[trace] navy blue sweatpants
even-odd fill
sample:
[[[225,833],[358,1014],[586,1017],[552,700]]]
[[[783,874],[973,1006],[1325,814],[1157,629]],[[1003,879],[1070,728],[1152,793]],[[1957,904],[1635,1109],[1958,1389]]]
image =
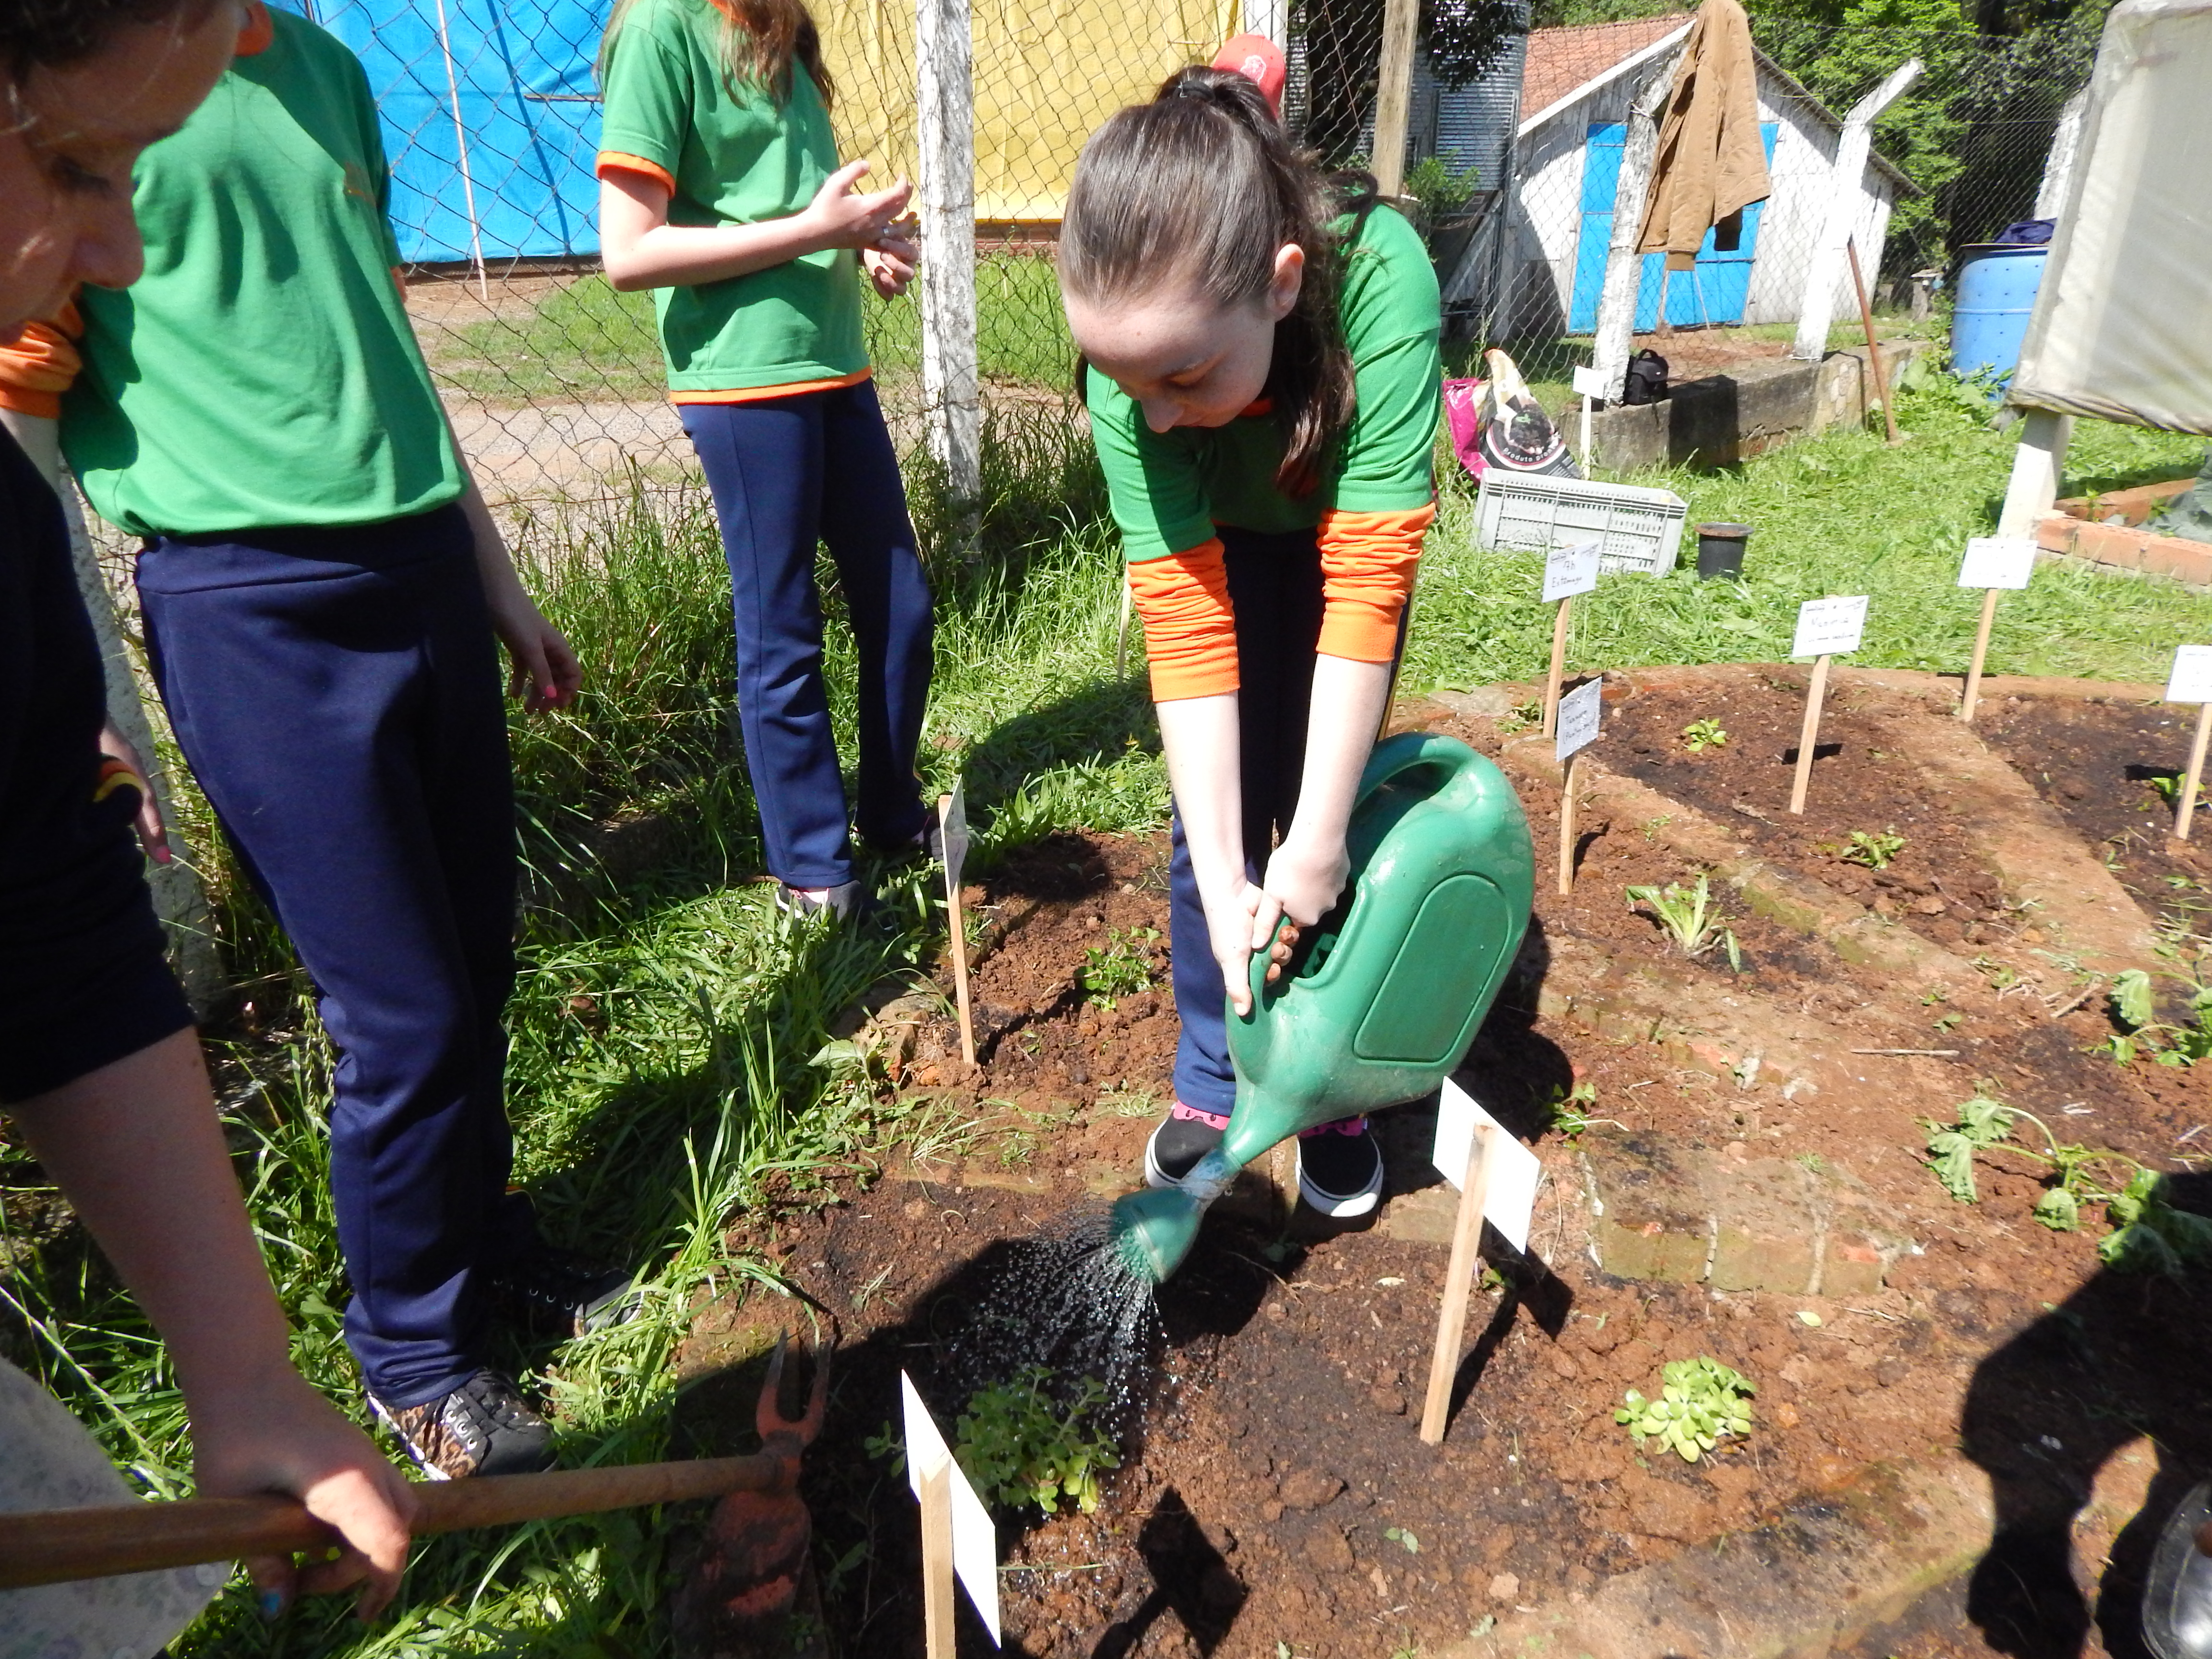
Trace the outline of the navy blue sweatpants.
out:
[[[464,516],[453,507],[384,524],[162,538],[139,556],[137,577],[155,675],[185,758],[313,980],[337,1058],[330,1170],[339,1238],[353,1290],[345,1332],[371,1391],[395,1407],[438,1397],[480,1364],[486,1272],[519,1222],[503,1198],[513,1150],[502,1101],[503,1008],[513,986],[516,863],[511,771],[496,648]]]
[[[1323,579],[1316,533],[1310,531],[1267,534],[1218,525],[1237,634],[1240,683],[1238,699],[1243,835],[1248,879],[1260,881],[1273,849],[1291,825],[1297,805],[1310,721],[1314,665],[1324,610]],[[1173,1079],[1177,1100],[1200,1110],[1225,1115],[1234,1108],[1235,1079],[1227,1039],[1224,981],[1213,951],[1178,812],[1171,830],[1170,929],[1172,978],[1180,1030]]]
[[[829,547],[859,651],[855,824],[863,840],[890,848],[919,834],[926,816],[914,767],[931,675],[933,629],[931,604],[892,446],[872,382],[740,404],[689,404],[680,409],[714,499],[732,581],[739,714],[747,762],[761,817],[767,868],[779,880],[799,889],[835,886],[854,878],[845,799],[823,672],[823,620],[815,572],[817,543]]]

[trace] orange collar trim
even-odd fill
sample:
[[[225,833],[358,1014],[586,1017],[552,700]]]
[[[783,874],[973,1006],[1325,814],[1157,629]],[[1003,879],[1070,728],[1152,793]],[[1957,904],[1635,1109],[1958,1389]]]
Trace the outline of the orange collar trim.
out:
[[[258,56],[270,48],[274,40],[274,24],[264,0],[247,0],[245,22],[239,35],[235,48],[236,57]]]

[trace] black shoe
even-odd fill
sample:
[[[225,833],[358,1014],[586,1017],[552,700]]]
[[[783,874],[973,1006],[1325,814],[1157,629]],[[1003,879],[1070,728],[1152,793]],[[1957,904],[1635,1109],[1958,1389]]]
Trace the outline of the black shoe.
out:
[[[926,807],[922,827],[910,836],[894,842],[886,842],[863,836],[864,844],[884,859],[897,861],[921,856],[941,864],[944,857],[943,833],[937,806]]]
[[[777,908],[786,914],[803,919],[827,914],[841,923],[867,919],[879,908],[877,901],[860,882],[850,881],[822,890],[799,890],[780,882],[775,884],[773,896]]]
[[[483,1368],[445,1395],[412,1407],[392,1407],[369,1395],[374,1413],[390,1428],[410,1457],[430,1480],[451,1480],[475,1476],[538,1473],[551,1468],[556,1463],[550,1425],[523,1401],[513,1381],[495,1371]]]
[[[1297,1140],[1300,1196],[1311,1208],[1333,1218],[1354,1218],[1374,1210],[1382,1186],[1383,1164],[1378,1143],[1364,1116],[1338,1121],[1304,1133]]]
[[[630,1273],[540,1243],[490,1274],[493,1289],[509,1301],[529,1326],[577,1337],[628,1322],[640,1310],[643,1299]]]
[[[1228,1115],[1206,1113],[1177,1101],[1170,1116],[1157,1126],[1146,1145],[1145,1163],[1147,1184],[1156,1189],[1178,1186],[1199,1161],[1219,1145],[1229,1122]]]

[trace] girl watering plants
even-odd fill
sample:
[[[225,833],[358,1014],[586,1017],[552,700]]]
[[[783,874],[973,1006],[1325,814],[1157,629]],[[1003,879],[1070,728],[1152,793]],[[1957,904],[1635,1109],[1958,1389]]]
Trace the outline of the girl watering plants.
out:
[[[1326,179],[1289,141],[1269,97],[1281,88],[1281,54],[1249,35],[1230,46],[1217,67],[1181,70],[1147,104],[1119,111],[1087,143],[1065,211],[1059,270],[1072,331],[1085,356],[1084,390],[1148,645],[1152,683],[1176,805],[1171,873],[1174,986],[1181,1026],[1172,1111],[1150,1138],[1146,1174],[1155,1188],[1176,1184],[1220,1140],[1236,1098],[1224,1003],[1248,1011],[1251,953],[1271,946],[1277,973],[1297,935],[1334,906],[1349,874],[1345,832],[1358,781],[1382,720],[1424,533],[1435,514],[1430,455],[1439,409],[1439,291],[1421,240],[1364,178]],[[1350,1218],[1373,1209],[1382,1183],[1381,1152],[1364,1117],[1308,1131],[1298,1141],[1300,1195],[1323,1213]]]
[[[859,649],[857,828],[862,840],[889,854],[921,849],[931,830],[914,767],[928,687],[933,641],[931,600],[862,337],[858,264],[885,298],[902,294],[914,273],[916,249],[895,224],[911,193],[904,181],[877,192],[856,192],[866,161],[839,165],[826,108],[832,91],[805,0],[624,0],[611,23],[603,52],[602,249],[609,279],[617,289],[653,289],[672,393],[713,491],[732,577],[740,722],[769,869],[786,910],[848,918],[872,903],[857,876],[823,673],[823,618],[815,573],[817,542],[828,544]]]
[[[311,976],[336,1054],[330,1126],[334,1216],[353,1293],[344,1328],[375,1412],[425,1471],[440,1478],[538,1469],[553,1461],[550,1428],[491,1360],[489,1323],[498,1304],[574,1328],[622,1312],[629,1275],[585,1265],[540,1239],[526,1198],[507,1190],[513,1150],[503,1098],[518,854],[498,645],[533,710],[565,703],[580,678],[568,645],[532,604],[459,454],[404,310],[378,115],[359,60],[313,22],[253,1],[234,36],[238,55],[198,112],[139,161],[131,192],[148,241],[144,274],[125,291],[87,285],[54,320],[0,351],[0,398],[11,428],[63,453],[100,515],[143,541],[135,571],[152,668],[180,748],[254,885],[268,901]]]

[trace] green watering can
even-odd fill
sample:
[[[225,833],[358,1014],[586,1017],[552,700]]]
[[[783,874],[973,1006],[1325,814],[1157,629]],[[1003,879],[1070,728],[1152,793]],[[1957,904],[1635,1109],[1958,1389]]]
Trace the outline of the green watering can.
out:
[[[1175,1273],[1194,1243],[1204,1212],[1252,1159],[1301,1130],[1421,1097],[1437,1088],[1463,1056],[1517,954],[1532,911],[1534,863],[1525,817],[1517,799],[1496,765],[1452,738],[1407,732],[1379,743],[1366,766],[1346,833],[1351,873],[1346,897],[1306,935],[1278,981],[1267,983],[1267,952],[1253,954],[1251,1013],[1228,1016],[1228,1038],[1237,1082],[1235,1104],[1222,1143],[1192,1168],[1180,1187],[1130,1194],[1114,1205],[1112,1237],[1125,1263],[1158,1282]]]

